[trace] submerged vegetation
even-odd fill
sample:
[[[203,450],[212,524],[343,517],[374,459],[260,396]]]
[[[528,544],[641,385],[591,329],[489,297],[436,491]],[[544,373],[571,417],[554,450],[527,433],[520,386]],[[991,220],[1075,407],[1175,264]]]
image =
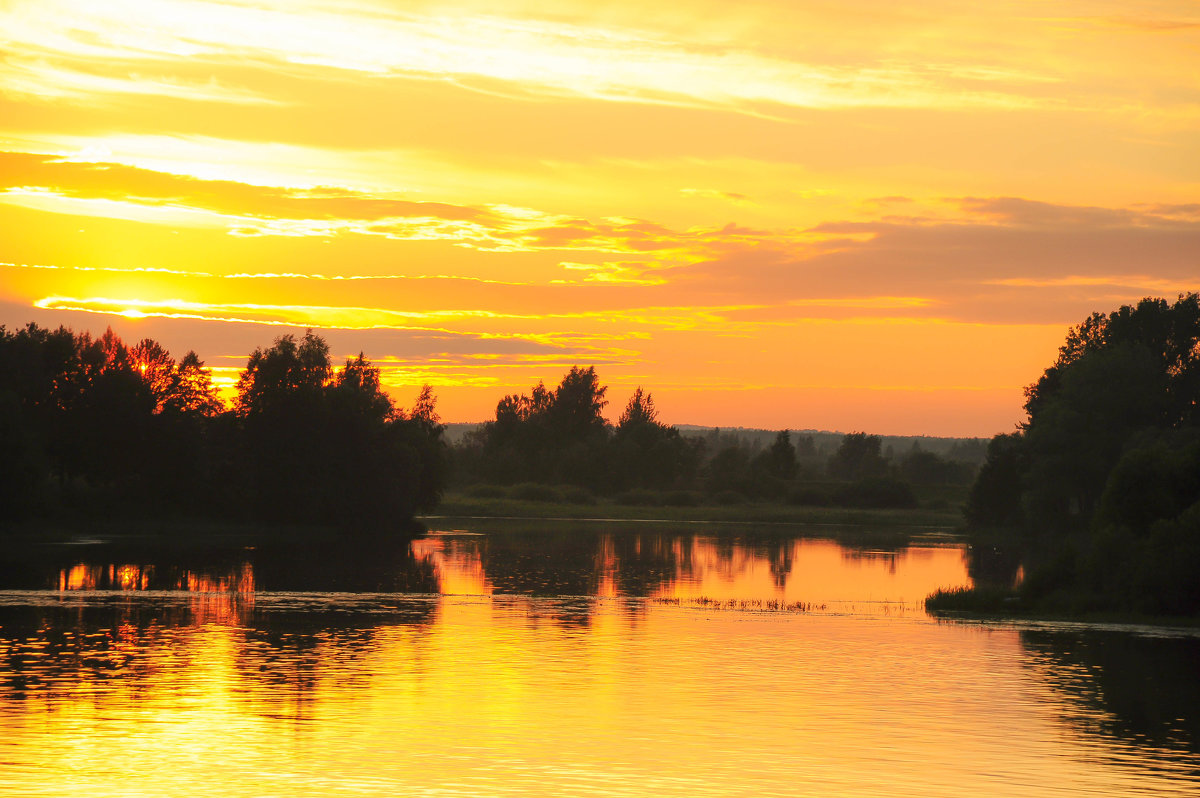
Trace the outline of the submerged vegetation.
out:
[[[162,516],[297,523],[362,528],[391,528],[436,505],[445,479],[445,449],[431,391],[427,387],[411,412],[401,411],[381,389],[378,370],[361,355],[334,369],[325,340],[309,332],[300,340],[285,334],[267,348],[253,351],[239,379],[234,407],[225,409],[214,388],[210,372],[192,351],[177,361],[150,338],[128,347],[110,329],[101,338],[31,325],[17,331],[0,330],[0,522],[62,514],[90,519]]]
[[[1175,303],[1149,298],[1108,314],[1095,314],[1070,331],[1057,359],[1026,392],[1028,419],[1016,433],[995,437],[970,494],[965,514],[975,539],[976,583],[988,582],[985,561],[1008,563],[984,587],[930,596],[928,606],[934,610],[1200,615],[1200,294],[1181,295]],[[1015,569],[1022,564],[1023,579],[1015,587]]]

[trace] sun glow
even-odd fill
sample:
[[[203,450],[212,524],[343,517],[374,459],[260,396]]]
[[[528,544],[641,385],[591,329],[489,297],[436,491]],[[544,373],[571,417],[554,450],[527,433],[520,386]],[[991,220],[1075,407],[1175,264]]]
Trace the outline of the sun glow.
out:
[[[0,323],[120,327],[129,338],[153,337],[227,368],[276,334],[320,327],[346,353],[368,352],[398,393],[420,378],[442,388],[450,421],[488,418],[499,395],[554,381],[570,365],[593,363],[614,386],[652,388],[673,422],[869,429],[917,433],[1006,431],[1021,418],[1020,386],[1031,382],[1067,327],[1099,309],[1196,288],[1200,217],[1195,204],[1200,100],[1183,78],[1200,45],[1192,8],[1167,1],[1138,21],[1096,15],[1095,5],[1068,0],[1046,18],[1008,0],[966,10],[930,0],[911,6],[687,3],[661,15],[632,2],[481,7],[471,2],[203,0],[15,1],[0,9],[6,54],[0,80]]]

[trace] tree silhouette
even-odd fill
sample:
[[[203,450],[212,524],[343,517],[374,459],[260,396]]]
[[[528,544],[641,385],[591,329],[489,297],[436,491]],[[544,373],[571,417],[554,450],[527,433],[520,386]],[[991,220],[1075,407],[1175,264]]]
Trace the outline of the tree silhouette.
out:
[[[1181,295],[1175,303],[1149,298],[1106,314],[1094,314],[1070,330],[1056,360],[1026,392],[1028,419],[1017,433],[994,437],[971,493],[965,514],[972,528],[1018,526],[1046,538],[1068,538],[1069,544],[1032,551],[1022,590],[1024,599],[1054,610],[1120,610],[1156,613],[1200,613],[1200,435],[1200,295]]]
[[[790,480],[795,477],[797,470],[796,449],[791,443],[789,431],[785,430],[778,433],[772,445],[764,454],[763,464],[769,474],[777,479]]]
[[[194,351],[188,351],[176,366],[170,392],[163,406],[163,411],[184,414],[192,414],[209,417],[222,411],[223,405],[212,382],[211,371],[207,369]]]
[[[830,459],[827,467],[831,475],[844,479],[856,480],[884,474],[888,467],[881,453],[881,439],[877,436],[859,432],[844,435],[838,449]]]
[[[416,509],[431,509],[439,498],[445,478],[445,454],[432,391],[426,386],[411,417],[403,414],[382,390],[378,370],[361,354],[334,371],[326,342],[310,331],[299,341],[289,334],[252,353],[240,378],[233,411],[224,411],[208,370],[193,351],[176,363],[163,346],[148,337],[128,348],[110,328],[99,338],[61,328],[52,331],[31,324],[15,332],[0,328],[0,521],[33,512],[70,511],[93,517],[177,513],[207,516],[248,516],[274,521],[385,525],[406,521]]]

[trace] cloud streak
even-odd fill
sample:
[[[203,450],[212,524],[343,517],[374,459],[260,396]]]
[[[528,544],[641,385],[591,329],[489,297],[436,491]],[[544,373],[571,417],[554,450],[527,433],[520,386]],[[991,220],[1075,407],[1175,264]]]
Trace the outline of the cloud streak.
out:
[[[381,5],[331,8],[318,3],[266,4],[193,0],[150,0],[117,5],[47,0],[1,18],[24,58],[84,60],[92,64],[111,62],[123,70],[131,63],[167,64],[187,59],[248,61],[270,67],[322,69],[376,78],[483,80],[507,83],[514,94],[579,96],[611,102],[724,107],[759,113],[761,104],[798,108],[913,107],[1027,107],[1036,101],[1008,88],[1053,78],[1006,68],[888,59],[862,65],[807,62],[708,41],[670,41],[652,32],[602,27],[586,23],[484,16],[458,17],[406,13]],[[72,83],[91,83],[94,92],[130,90],[120,80],[41,66],[42,90],[66,95]],[[127,25],[131,14],[139,19],[135,35]],[[231,101],[249,101],[250,95],[232,94]],[[212,100],[218,96],[201,92],[195,99]]]

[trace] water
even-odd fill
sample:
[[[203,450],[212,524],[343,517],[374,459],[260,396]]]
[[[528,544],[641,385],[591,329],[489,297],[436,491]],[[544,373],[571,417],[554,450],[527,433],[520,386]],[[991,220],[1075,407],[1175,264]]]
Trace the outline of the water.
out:
[[[142,541],[41,546],[10,552],[0,568],[0,792],[4,796],[538,795],[808,795],[857,796],[1200,795],[1200,639],[1190,631],[1060,624],[987,624],[938,621],[925,615],[920,601],[932,589],[970,583],[964,546],[941,537],[844,530],[835,538],[804,536],[800,530],[614,523],[445,521],[442,530],[408,544],[375,542],[367,553],[333,540],[167,547]]]

